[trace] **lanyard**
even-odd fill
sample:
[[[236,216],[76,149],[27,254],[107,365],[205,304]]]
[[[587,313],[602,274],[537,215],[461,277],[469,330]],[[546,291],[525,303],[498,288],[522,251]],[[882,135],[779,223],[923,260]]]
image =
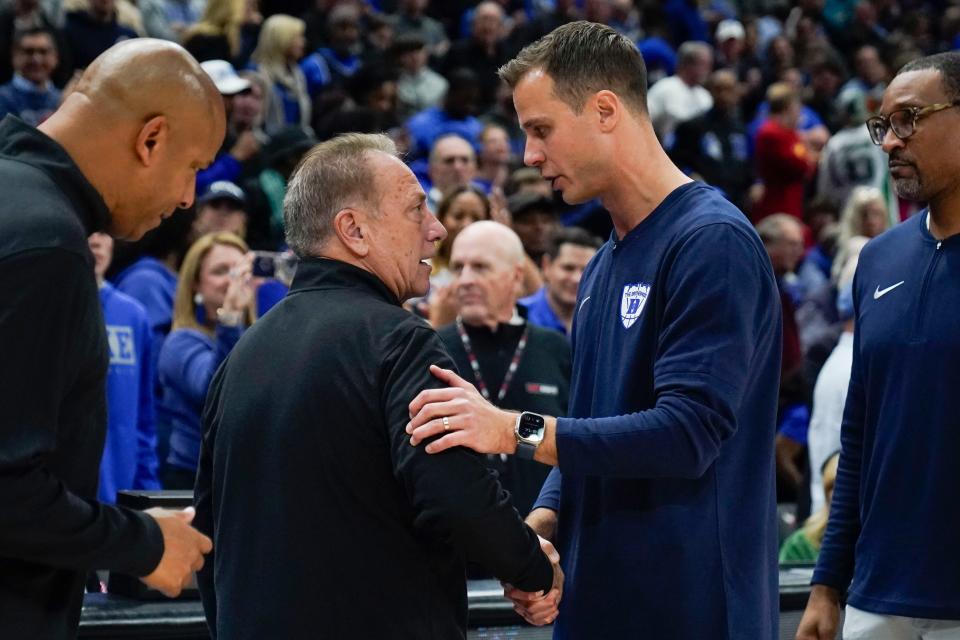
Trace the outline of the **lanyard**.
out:
[[[486,400],[490,401],[490,395],[481,373],[477,357],[473,351],[470,339],[459,316],[456,320],[456,327],[462,343],[467,354],[479,391]],[[520,362],[527,342],[529,331],[529,324],[524,330],[510,363],[509,367],[499,390],[495,404],[498,406],[505,396]]]

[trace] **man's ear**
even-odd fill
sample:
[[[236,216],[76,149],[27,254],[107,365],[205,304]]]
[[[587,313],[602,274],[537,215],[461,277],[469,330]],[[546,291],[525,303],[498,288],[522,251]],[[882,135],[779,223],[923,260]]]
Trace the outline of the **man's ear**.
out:
[[[356,256],[361,258],[366,257],[369,252],[370,248],[365,228],[365,216],[358,210],[351,208],[346,208],[339,211],[334,217],[334,230],[341,243],[345,248]]]
[[[600,90],[594,97],[594,109],[598,115],[601,131],[608,133],[614,129],[619,120],[623,106],[616,94],[608,90]]]
[[[137,136],[135,150],[135,154],[142,164],[148,167],[153,165],[169,143],[169,126],[166,116],[159,115],[151,118],[142,126]]]

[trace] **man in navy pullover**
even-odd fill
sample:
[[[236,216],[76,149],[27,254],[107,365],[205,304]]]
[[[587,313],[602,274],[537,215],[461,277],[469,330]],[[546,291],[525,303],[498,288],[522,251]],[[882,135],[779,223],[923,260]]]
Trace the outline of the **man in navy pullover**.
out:
[[[854,281],[855,327],[852,372],[841,431],[842,451],[826,534],[813,578],[813,588],[797,637],[804,640],[834,639],[839,619],[839,604],[846,592],[845,639],[960,638],[960,562],[953,551],[960,524],[960,487],[955,470],[960,444],[960,420],[949,394],[960,386],[960,332],[957,318],[960,302],[960,193],[956,175],[960,162],[960,52],[950,52],[919,59],[905,65],[886,89],[879,115],[867,121],[871,137],[886,152],[895,189],[902,198],[928,203],[929,208],[871,241],[862,251]]]
[[[528,136],[524,162],[537,167],[570,204],[599,198],[610,213],[616,231],[587,267],[580,285],[571,336],[574,356],[569,418],[544,417],[510,414],[483,402],[474,389],[450,371],[432,370],[452,388],[422,392],[410,405],[412,442],[449,431],[426,446],[429,453],[462,444],[481,452],[524,455],[559,468],[552,471],[527,522],[544,537],[556,537],[566,578],[554,638],[772,639],[777,635],[777,583],[773,453],[781,325],[776,282],[761,242],[742,214],[712,188],[691,181],[670,162],[657,140],[645,107],[646,74],[642,58],[632,43],[604,25],[574,21],[526,48],[499,73],[512,87],[519,120]],[[528,621],[551,620],[550,598],[534,601],[512,587],[506,591]]]

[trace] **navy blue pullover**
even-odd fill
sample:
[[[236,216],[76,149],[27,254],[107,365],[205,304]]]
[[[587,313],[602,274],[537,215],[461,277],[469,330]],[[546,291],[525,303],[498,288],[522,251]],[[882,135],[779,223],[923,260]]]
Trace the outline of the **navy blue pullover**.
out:
[[[557,420],[558,469],[548,479],[538,505],[559,508],[558,543],[567,583],[554,638],[770,639],[777,637],[777,570],[773,447],[780,357],[780,302],[772,269],[761,242],[744,216],[715,190],[696,182],[678,188],[620,241],[608,241],[587,268],[581,283],[572,337],[574,356],[570,417]]]
[[[960,560],[955,553],[960,521],[960,482],[955,471],[960,450],[960,416],[951,396],[960,386],[960,235],[939,242],[927,231],[926,210],[871,241],[862,252],[854,282],[856,321],[852,372],[841,431],[842,452],[832,502],[830,519],[812,582],[849,590],[848,602],[856,608],[880,614],[943,619],[960,619]]]

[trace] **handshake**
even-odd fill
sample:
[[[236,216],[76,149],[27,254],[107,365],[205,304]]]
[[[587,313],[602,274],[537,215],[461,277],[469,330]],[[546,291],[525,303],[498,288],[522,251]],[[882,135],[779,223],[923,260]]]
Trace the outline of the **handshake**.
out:
[[[212,540],[190,526],[195,513],[192,507],[180,511],[158,508],[146,510],[145,513],[153,517],[161,531],[164,545],[163,554],[159,563],[153,572],[141,579],[146,585],[159,591],[169,597],[176,597],[191,581],[193,573],[200,570],[204,564],[204,555],[212,550]]]
[[[529,623],[536,626],[540,626],[551,623],[556,619],[562,595],[564,575],[559,563],[560,559],[559,555],[552,543],[539,535],[541,548],[552,564],[554,572],[553,584],[548,593],[538,592],[533,593],[522,591],[507,583],[503,583],[504,595],[513,602],[515,611]]]

